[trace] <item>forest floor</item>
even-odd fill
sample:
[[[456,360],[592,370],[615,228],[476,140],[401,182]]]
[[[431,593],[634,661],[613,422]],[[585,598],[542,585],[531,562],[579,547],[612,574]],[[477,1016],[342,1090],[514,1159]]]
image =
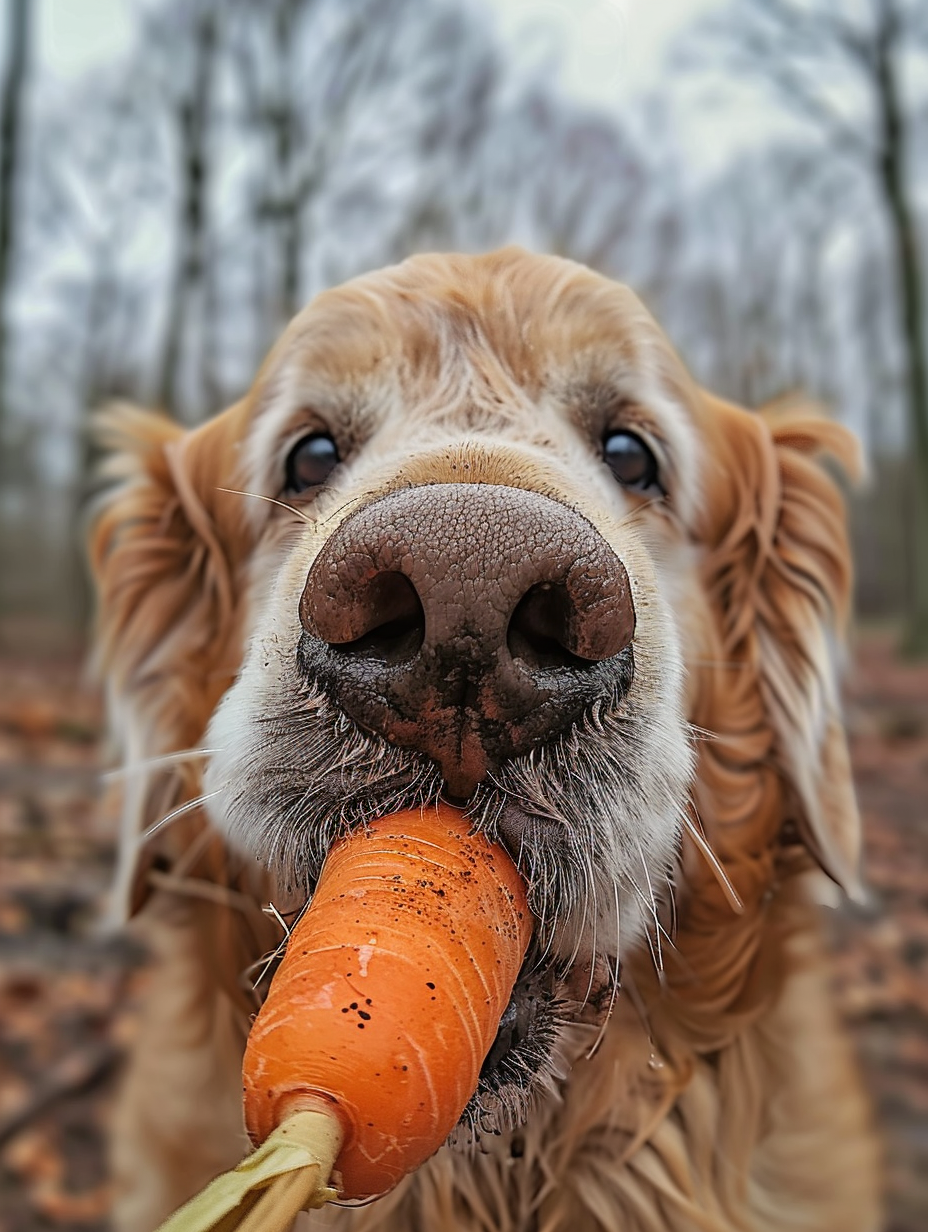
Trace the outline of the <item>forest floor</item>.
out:
[[[99,694],[86,683],[77,653],[26,657],[0,652],[0,863],[4,872],[0,902],[0,1231],[5,1232],[104,1232],[111,1195],[105,1161],[106,1124],[122,1058],[137,1026],[137,992],[145,977],[144,955],[125,936],[101,931],[97,916],[113,867],[116,826],[114,805],[100,788],[99,769],[106,756]],[[924,1232],[928,1225],[928,755],[928,666],[898,663],[887,634],[860,637],[847,701],[856,779],[865,824],[866,870],[873,901],[865,908],[844,907],[830,914],[838,1001],[857,1047],[885,1146],[889,1232]]]

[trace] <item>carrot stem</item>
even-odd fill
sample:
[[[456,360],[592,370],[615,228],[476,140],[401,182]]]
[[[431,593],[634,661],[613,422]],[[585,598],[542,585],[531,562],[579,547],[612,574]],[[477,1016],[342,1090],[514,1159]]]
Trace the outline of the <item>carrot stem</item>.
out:
[[[343,1131],[338,1116],[323,1104],[297,1107],[253,1154],[247,1157],[237,1168],[218,1177],[163,1224],[158,1232],[286,1232],[300,1210],[320,1207],[338,1195],[329,1183],[335,1160],[342,1145]]]
[[[313,1165],[277,1177],[264,1192],[255,1205],[238,1226],[237,1232],[287,1232],[296,1216],[310,1204],[315,1205],[314,1198],[325,1185],[318,1165]]]

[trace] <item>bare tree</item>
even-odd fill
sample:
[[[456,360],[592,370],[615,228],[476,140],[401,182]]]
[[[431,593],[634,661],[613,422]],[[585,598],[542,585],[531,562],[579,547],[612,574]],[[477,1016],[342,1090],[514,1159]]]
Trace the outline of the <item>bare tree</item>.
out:
[[[241,127],[251,135],[250,214],[256,229],[266,240],[263,276],[266,293],[265,323],[273,335],[313,291],[405,251],[407,241],[421,237],[442,210],[437,170],[459,175],[491,110],[495,51],[482,22],[453,0],[355,0],[351,5],[335,0],[278,0],[266,6],[239,0],[233,35],[241,100]]]
[[[918,232],[910,172],[917,100],[906,98],[905,81],[919,80],[915,72],[906,73],[906,60],[920,60],[923,81],[928,48],[928,22],[919,0],[867,0],[852,7],[826,0],[737,0],[710,28],[733,64],[753,81],[764,81],[782,103],[817,136],[824,166],[842,159],[850,172],[862,173],[880,204],[889,237],[899,319],[904,345],[905,397],[912,454],[909,624],[904,645],[911,653],[928,654],[928,372],[926,368],[925,273]]]
[[[0,115],[0,432],[5,419],[9,341],[9,294],[12,278],[12,266],[23,131],[23,104],[27,81],[29,53],[29,0],[9,0],[6,35],[7,55],[2,88],[2,111]]]
[[[244,95],[244,124],[258,133],[264,169],[252,208],[258,222],[270,226],[275,235],[277,282],[270,326],[273,333],[298,310],[301,299],[301,268],[304,247],[303,224],[306,203],[313,186],[300,176],[307,137],[307,123],[312,120],[299,88],[300,36],[320,5],[314,0],[278,0],[262,8],[247,0],[239,4],[234,48],[240,88]]]
[[[167,312],[160,394],[160,401],[166,408],[177,411],[182,401],[179,395],[184,341],[189,333],[193,297],[204,290],[207,235],[207,211],[210,147],[208,130],[218,34],[218,17],[213,4],[208,1],[199,5],[191,16],[192,30],[189,47],[178,46],[177,25],[185,19],[182,10],[169,10],[160,40],[166,53],[165,70],[173,75],[176,58],[187,51],[190,64],[186,89],[174,100],[179,161],[179,208],[176,229],[176,258]]]

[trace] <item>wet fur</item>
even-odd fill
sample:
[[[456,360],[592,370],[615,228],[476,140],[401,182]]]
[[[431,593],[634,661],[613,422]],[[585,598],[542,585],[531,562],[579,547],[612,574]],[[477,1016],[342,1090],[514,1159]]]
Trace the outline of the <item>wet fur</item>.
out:
[[[114,1132],[119,1227],[144,1232],[245,1148],[238,1111],[237,1057],[256,998],[249,985],[280,937],[258,903],[298,904],[335,834],[375,813],[434,796],[441,785],[431,764],[357,728],[293,671],[298,591],[319,545],[356,507],[398,487],[431,482],[490,482],[534,489],[575,509],[609,539],[627,566],[638,613],[633,687],[606,695],[570,732],[494,773],[470,804],[475,822],[510,844],[530,879],[540,947],[560,965],[548,1066],[519,1126],[503,1131],[472,1107],[468,1151],[445,1148],[388,1197],[359,1212],[329,1208],[315,1223],[357,1229],[675,1232],[878,1227],[876,1170],[865,1105],[830,1004],[816,909],[824,870],[854,892],[859,838],[833,667],[851,584],[842,503],[817,454],[855,461],[849,438],[830,422],[781,409],[754,416],[699,391],[633,294],[570,263],[509,250],[483,258],[423,257],[323,296],[289,328],[244,401],[190,434],[160,417],[118,408],[105,419],[113,485],[98,514],[91,551],[101,593],[99,652],[129,764],[118,898],[133,905],[160,958]],[[336,482],[313,507],[292,512],[224,489],[278,498],[285,450],[320,417],[339,417],[352,450]],[[594,451],[606,425],[641,430],[661,455],[668,498],[654,504],[622,495]],[[207,741],[206,801],[158,823],[203,792],[203,760],[149,761]],[[725,873],[719,876],[690,834],[703,830]],[[274,883],[250,853],[272,864]]]

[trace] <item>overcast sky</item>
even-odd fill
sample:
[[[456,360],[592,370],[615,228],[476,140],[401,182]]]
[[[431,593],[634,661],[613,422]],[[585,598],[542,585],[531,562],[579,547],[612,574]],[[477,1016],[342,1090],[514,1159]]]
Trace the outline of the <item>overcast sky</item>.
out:
[[[726,0],[487,0],[487,7],[495,14],[498,28],[515,53],[529,50],[533,41],[532,31],[545,27],[556,40],[562,63],[561,83],[576,97],[610,106],[620,106],[634,96],[658,85],[665,70],[665,57],[669,46],[697,17],[719,7]],[[536,32],[534,42],[541,43],[543,37]]]
[[[675,73],[667,64],[668,53],[697,19],[724,6],[729,0],[462,0],[490,14],[518,72],[542,65],[557,69],[559,83],[568,94],[585,103],[601,106],[634,124],[644,99],[658,100],[664,112],[665,132],[694,156],[693,167],[709,176],[744,146],[756,145],[759,133],[768,133],[773,123],[768,100],[742,86],[736,94],[730,80],[713,82],[710,64],[700,76]],[[139,9],[155,0],[37,0],[36,40],[39,65],[60,81],[69,82],[124,52],[130,47]],[[715,105],[705,106],[705,97],[714,92]]]
[[[517,60],[557,52],[562,62],[562,83],[568,91],[583,100],[616,106],[640,90],[654,86],[660,79],[664,54],[669,41],[698,15],[718,7],[724,0],[469,0],[494,14],[498,30]],[[37,0],[37,38],[41,63],[61,79],[71,79],[127,49],[140,0]]]
[[[115,57],[129,46],[134,25],[134,11],[138,6],[136,0],[38,0],[36,8],[36,26],[35,35],[39,62],[42,67],[51,70],[55,76],[65,80],[75,78],[99,64]]]

